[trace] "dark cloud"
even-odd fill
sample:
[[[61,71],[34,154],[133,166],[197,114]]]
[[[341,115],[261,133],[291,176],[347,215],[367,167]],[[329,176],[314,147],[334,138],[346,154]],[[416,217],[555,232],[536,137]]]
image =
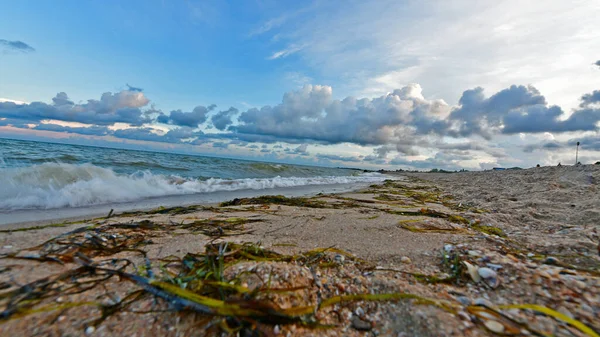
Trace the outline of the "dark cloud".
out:
[[[157,121],[161,123],[174,125],[181,126],[185,126],[195,128],[199,126],[204,123],[207,119],[207,114],[217,106],[211,104],[209,107],[199,106],[195,107],[192,112],[184,112],[180,110],[171,111],[170,115],[166,115],[162,114],[157,117]]]
[[[78,127],[73,127],[63,126],[55,124],[48,123],[46,124],[40,124],[32,128],[36,130],[41,130],[57,132],[76,133],[74,134],[91,135],[102,136],[111,133],[111,132],[107,127],[103,126]]]
[[[21,41],[15,40],[17,41],[11,41],[3,39],[0,39],[0,46],[1,46],[7,49],[12,50],[23,52],[25,53],[30,52],[34,52],[35,50],[34,48],[27,44]]]
[[[232,118],[239,113],[239,110],[233,107],[231,107],[227,110],[221,111],[212,116],[211,121],[215,128],[219,130],[224,130],[230,125],[233,123]]]
[[[164,134],[160,134],[155,130],[151,128],[132,128],[117,130],[112,133],[112,135],[118,138],[122,138],[136,140],[171,143],[180,143],[184,140],[189,139],[195,139],[199,137],[204,137],[204,133],[197,131],[193,131],[193,129],[188,127],[181,127],[169,131]]]
[[[229,143],[221,142],[213,142],[212,145],[213,148],[220,148],[227,149],[229,145]]]
[[[58,93],[52,100],[53,104],[48,104],[40,102],[34,102],[27,104],[16,104],[12,102],[0,102],[0,117],[19,119],[35,122],[42,120],[49,119],[71,122],[76,122],[95,125],[112,125],[116,123],[127,123],[136,126],[152,121],[139,109],[149,104],[149,100],[140,92],[126,91],[122,91],[114,94],[109,92],[103,94],[99,100],[90,99],[85,104],[76,104],[68,98],[67,94],[63,92]]]
[[[448,153],[444,151],[440,151],[435,156],[422,160],[409,160],[404,157],[399,156],[391,160],[390,163],[392,165],[396,165],[406,167],[410,167],[420,169],[430,169],[435,168],[453,171],[459,170],[463,168],[460,162],[472,158],[464,156],[460,159],[455,158],[455,155]]]
[[[307,150],[308,144],[303,144],[299,146],[293,151],[298,154],[302,154],[304,155],[308,154]]]
[[[529,153],[533,152],[537,150],[555,150],[560,149],[564,147],[564,144],[561,143],[556,141],[547,141],[543,142],[534,144],[529,144],[523,147],[523,152]]]
[[[530,86],[518,86],[514,85],[497,93],[486,99],[483,93],[483,88],[479,87],[465,91],[459,101],[459,108],[453,110],[449,117],[449,121],[453,124],[453,128],[446,130],[449,135],[464,137],[470,136],[474,134],[480,135],[489,140],[493,133],[497,132],[503,123],[503,119],[512,111],[524,107],[543,105],[546,104],[545,98],[534,88]]]
[[[549,107],[537,105],[524,109],[510,112],[504,119],[504,127],[502,132],[506,134],[523,133],[530,133],[553,132],[559,133],[573,131],[592,131],[598,129],[597,122],[600,121],[600,109],[587,108],[574,111],[568,119],[562,121],[563,112],[561,108],[557,106],[553,106]]]
[[[599,60],[594,63],[594,64],[599,67],[600,67],[600,60]]]
[[[129,91],[140,92],[144,91],[143,90],[142,88],[130,86],[131,85],[127,84],[125,85],[127,86]]]
[[[582,107],[583,108],[596,103],[600,103],[600,90],[596,90],[591,93],[584,94],[581,98],[581,102],[580,107]]]
[[[361,159],[357,157],[349,156],[344,156],[328,154],[316,154],[315,156],[320,159],[330,160],[334,161],[355,162],[361,162]]]

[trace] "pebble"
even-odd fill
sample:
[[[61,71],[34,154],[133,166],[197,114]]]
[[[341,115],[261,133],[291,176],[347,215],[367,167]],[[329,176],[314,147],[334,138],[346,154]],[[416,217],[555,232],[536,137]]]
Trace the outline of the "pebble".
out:
[[[557,311],[572,319],[574,318],[573,314],[567,309],[563,306],[562,306],[558,308]]]
[[[487,267],[497,271],[498,270],[503,268],[503,266],[499,264],[487,263]]]
[[[543,262],[544,264],[555,265],[560,261],[556,258],[549,256],[551,257],[547,257]]]
[[[345,257],[344,256],[340,254],[336,254],[334,258],[334,259],[337,263],[341,265],[342,264],[344,263],[345,259]]]
[[[484,298],[477,298],[476,300],[475,298],[474,304],[477,305],[481,306],[492,307],[494,306],[492,302]]]
[[[280,334],[280,327],[279,325],[275,325],[274,330],[273,330],[276,335]]]
[[[355,313],[358,316],[364,316],[365,314],[364,310],[363,310],[360,306],[356,308]]]
[[[85,334],[87,335],[91,335],[95,330],[95,327],[91,326],[88,326],[85,330]]]
[[[444,250],[447,252],[451,252],[454,248],[454,246],[450,244],[446,244],[444,247]]]
[[[496,278],[497,277],[497,273],[493,270],[489,268],[485,267],[484,267],[477,269],[478,274],[484,279]]]
[[[503,325],[502,324],[498,322],[493,320],[488,320],[490,321],[486,321],[484,324],[489,330],[495,333],[503,333],[505,329]]]
[[[456,298],[462,305],[466,306],[470,306],[471,305],[471,301],[468,297],[464,296],[459,296]]]
[[[402,256],[404,257],[400,257],[402,258],[400,259],[402,263],[404,263],[408,264],[412,263],[411,259],[409,257],[405,256]]]
[[[356,316],[354,316],[351,323],[353,328],[360,331],[369,331],[373,328],[372,327],[371,323],[363,320]]]

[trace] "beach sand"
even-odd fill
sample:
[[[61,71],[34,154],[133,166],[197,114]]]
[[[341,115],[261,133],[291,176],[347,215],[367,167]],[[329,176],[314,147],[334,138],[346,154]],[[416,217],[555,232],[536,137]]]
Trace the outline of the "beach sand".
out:
[[[0,335],[186,336],[223,334],[224,326],[244,326],[239,335],[250,335],[252,329],[267,335],[300,336],[476,336],[511,334],[570,336],[596,336],[600,330],[600,192],[600,165],[575,167],[548,167],[523,170],[435,174],[397,173],[399,179],[353,192],[298,199],[241,199],[228,206],[177,207],[122,214],[76,223],[33,229],[11,227],[0,232],[0,276],[2,317]],[[144,280],[167,280],[190,289],[226,294],[227,304],[269,303],[271,310],[285,311],[287,321],[276,322],[263,318],[229,318],[201,315],[148,294],[161,284],[145,285],[123,277],[107,277],[103,269],[117,270],[119,261],[111,259],[127,259],[137,265],[120,269]],[[202,254],[210,243],[221,249],[225,263],[221,279],[236,285],[235,290],[197,281],[198,273],[183,279],[181,260],[187,253]],[[233,244],[256,243],[247,250]],[[73,271],[89,273],[81,279]],[[380,297],[363,294],[391,294]],[[196,254],[197,261],[207,257]],[[310,308],[294,311],[289,308]]]

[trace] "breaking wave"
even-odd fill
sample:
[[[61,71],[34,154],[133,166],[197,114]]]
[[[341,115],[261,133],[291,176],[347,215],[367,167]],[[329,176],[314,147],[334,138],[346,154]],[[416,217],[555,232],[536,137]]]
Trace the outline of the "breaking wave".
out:
[[[285,187],[312,185],[327,185],[345,183],[371,183],[383,181],[386,177],[377,173],[365,173],[353,176],[280,177],[265,178],[223,179],[210,178],[206,180],[169,175],[154,174],[149,171],[141,171],[131,174],[119,174],[111,169],[88,164],[77,165],[65,163],[46,163],[27,167],[0,168],[0,210],[35,209],[44,209],[87,206],[100,204],[126,202],[154,197],[250,189],[257,190]]]

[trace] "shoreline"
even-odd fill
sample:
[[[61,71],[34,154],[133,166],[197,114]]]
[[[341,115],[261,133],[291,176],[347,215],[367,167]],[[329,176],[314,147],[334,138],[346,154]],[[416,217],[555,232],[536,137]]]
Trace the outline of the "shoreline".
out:
[[[259,317],[261,328],[274,335],[313,336],[419,335],[424,336],[495,336],[499,333],[553,334],[559,336],[593,336],[600,328],[600,264],[598,231],[600,224],[599,167],[571,167],[492,172],[470,172],[454,174],[398,174],[408,178],[371,185],[361,190],[296,198],[248,197],[221,204],[169,208],[127,213],[66,226],[0,233],[0,254],[8,258],[0,259],[0,283],[14,289],[27,284],[43,294],[59,285],[37,289],[36,283],[50,276],[69,281],[60,276],[79,270],[74,258],[83,254],[88,260],[86,270],[123,258],[136,265],[122,269],[145,282],[160,280],[179,286],[165,289],[172,297],[167,301],[150,295],[126,305],[139,314],[119,309],[91,329],[89,324],[99,317],[98,308],[84,306],[59,312],[34,311],[54,302],[67,304],[128,298],[127,294],[154,289],[152,283],[141,286],[124,278],[103,280],[102,286],[77,294],[51,293],[39,301],[12,299],[10,305],[21,305],[22,317],[0,323],[0,334],[41,335],[109,336],[132,335],[188,335],[207,329],[191,308],[172,307],[168,304],[193,282],[202,294],[221,300],[222,293],[214,293],[214,287],[178,275],[196,275],[203,270],[186,270],[190,263],[222,255],[226,267],[218,272],[223,291],[239,301],[249,297],[279,311],[309,307],[311,318],[332,328],[316,331],[296,316],[287,316],[291,323],[269,323]],[[243,311],[224,315],[240,322],[256,322],[257,317],[245,317]],[[221,253],[208,254],[218,246]],[[220,333],[202,331],[213,337]],[[271,293],[271,288],[288,291]],[[8,302],[0,300],[0,310]],[[554,319],[556,312],[563,320]]]
[[[287,197],[301,197],[314,196],[320,193],[344,193],[363,189],[372,183],[344,183],[346,184],[310,185],[256,190],[252,189],[247,189],[231,191],[220,191],[208,193],[157,197],[128,202],[109,204],[104,204],[81,207],[72,207],[49,209],[26,209],[7,212],[0,212],[0,230],[24,228],[30,226],[36,226],[68,222],[90,220],[96,218],[106,217],[112,210],[114,214],[133,211],[147,211],[160,207],[200,205],[213,206],[218,203],[236,198],[246,198],[264,195],[283,195]],[[390,173],[385,173],[386,179],[394,179],[401,175]]]

